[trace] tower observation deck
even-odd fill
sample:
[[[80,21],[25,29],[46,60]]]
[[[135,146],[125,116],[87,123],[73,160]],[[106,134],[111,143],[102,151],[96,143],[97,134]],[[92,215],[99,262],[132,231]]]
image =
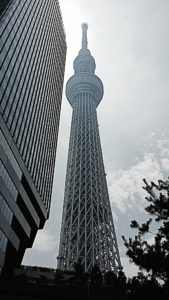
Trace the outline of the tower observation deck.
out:
[[[102,271],[112,271],[116,272],[121,266],[117,242],[108,193],[107,185],[99,133],[96,109],[100,102],[103,96],[103,85],[100,79],[95,74],[95,61],[90,52],[87,46],[87,30],[88,26],[85,22],[82,26],[82,47],[74,61],[74,74],[68,81],[66,87],[66,95],[69,102],[73,109],[69,147],[65,188],[65,192],[63,210],[59,252],[58,261],[58,268],[65,270],[72,270],[74,263],[80,260],[83,266],[85,271],[91,271],[94,265],[98,265]]]

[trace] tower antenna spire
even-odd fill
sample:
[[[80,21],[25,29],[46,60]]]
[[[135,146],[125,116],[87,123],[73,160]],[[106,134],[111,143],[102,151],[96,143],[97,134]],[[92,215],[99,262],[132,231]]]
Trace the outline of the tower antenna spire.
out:
[[[81,27],[82,25],[82,49],[87,49],[88,42],[87,39],[87,34],[88,24],[86,23],[82,23]]]

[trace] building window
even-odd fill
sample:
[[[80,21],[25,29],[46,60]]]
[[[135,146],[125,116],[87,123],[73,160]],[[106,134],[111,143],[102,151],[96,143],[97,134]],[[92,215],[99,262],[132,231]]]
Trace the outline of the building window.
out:
[[[13,153],[10,148],[10,147],[7,142],[1,130],[0,131],[0,137],[1,145],[5,152],[9,160],[17,175],[20,180],[22,176],[22,171]]]
[[[7,237],[6,236],[0,228],[0,249],[4,252],[5,252],[7,245]]]
[[[1,160],[0,162],[0,175],[6,186],[11,194],[13,199],[15,200],[13,201],[16,201],[18,193],[18,192],[12,180],[4,166]]]
[[[9,224],[11,225],[13,214],[11,210],[3,197],[1,193],[0,194],[0,211],[4,216]]]

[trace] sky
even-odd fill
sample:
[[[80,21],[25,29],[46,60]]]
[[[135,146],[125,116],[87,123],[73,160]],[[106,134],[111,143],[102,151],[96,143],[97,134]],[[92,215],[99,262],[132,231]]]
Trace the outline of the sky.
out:
[[[88,46],[96,61],[96,73],[101,79],[104,85],[104,96],[97,110],[103,155],[108,185],[110,199],[120,253],[121,261],[127,276],[134,276],[138,269],[130,262],[126,255],[126,251],[121,236],[129,237],[136,233],[130,227],[130,220],[146,221],[149,217],[144,210],[146,203],[142,179],[146,178],[149,182],[167,178],[169,173],[169,57],[169,41],[168,37],[169,31],[169,0],[59,0],[66,34],[67,48],[67,55],[61,114],[54,180],[50,216],[43,229],[39,231],[36,238],[32,249],[28,249],[23,260],[23,264],[44,266],[56,268],[60,233],[67,159],[72,110],[65,96],[65,84],[73,72],[73,62],[81,46],[81,22],[88,22]],[[148,236],[149,241],[152,242],[152,236]]]

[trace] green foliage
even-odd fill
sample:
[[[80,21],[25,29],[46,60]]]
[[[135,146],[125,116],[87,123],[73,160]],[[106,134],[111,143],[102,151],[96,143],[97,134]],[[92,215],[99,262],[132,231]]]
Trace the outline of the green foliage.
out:
[[[106,272],[105,275],[105,283],[107,287],[114,289],[117,285],[117,276],[114,272],[110,271],[108,272]]]
[[[146,223],[140,224],[135,220],[131,222],[131,228],[134,228],[138,230],[138,234],[132,240],[130,237],[128,241],[123,235],[124,243],[127,249],[127,254],[133,263],[134,262],[142,271],[146,272],[146,278],[141,272],[137,277],[133,278],[132,283],[133,285],[137,284],[141,287],[149,286],[153,286],[153,288],[162,289],[162,290],[166,296],[169,291],[169,180],[165,181],[159,180],[157,184],[151,182],[150,186],[144,178],[145,185],[143,188],[147,191],[149,195],[146,199],[149,204],[145,209],[151,217]],[[152,234],[154,241],[151,245],[145,240],[144,235],[147,233]],[[158,225],[157,233],[152,233],[150,229],[153,221]],[[159,281],[161,285],[159,287]]]
[[[69,282],[71,286],[75,286],[81,289],[81,288],[85,289],[86,288],[87,290],[88,280],[88,273],[84,273],[84,268],[81,260],[79,258],[76,263],[75,261],[73,268],[74,268],[74,273],[75,277],[70,279]]]
[[[102,281],[103,279],[102,274],[98,266],[96,264],[92,269],[90,275],[90,285],[93,289],[97,289],[102,286]]]
[[[128,291],[129,299],[134,299],[132,300],[138,299],[136,300],[156,299],[160,299],[160,298],[164,300],[163,295],[165,298],[164,292],[162,288],[159,284],[157,280],[154,278],[148,279],[150,278],[148,278],[140,272],[137,276],[134,277],[128,281]]]
[[[83,273],[84,273],[84,269],[81,261],[80,258],[78,261],[74,263],[73,267],[76,274],[79,275]]]

